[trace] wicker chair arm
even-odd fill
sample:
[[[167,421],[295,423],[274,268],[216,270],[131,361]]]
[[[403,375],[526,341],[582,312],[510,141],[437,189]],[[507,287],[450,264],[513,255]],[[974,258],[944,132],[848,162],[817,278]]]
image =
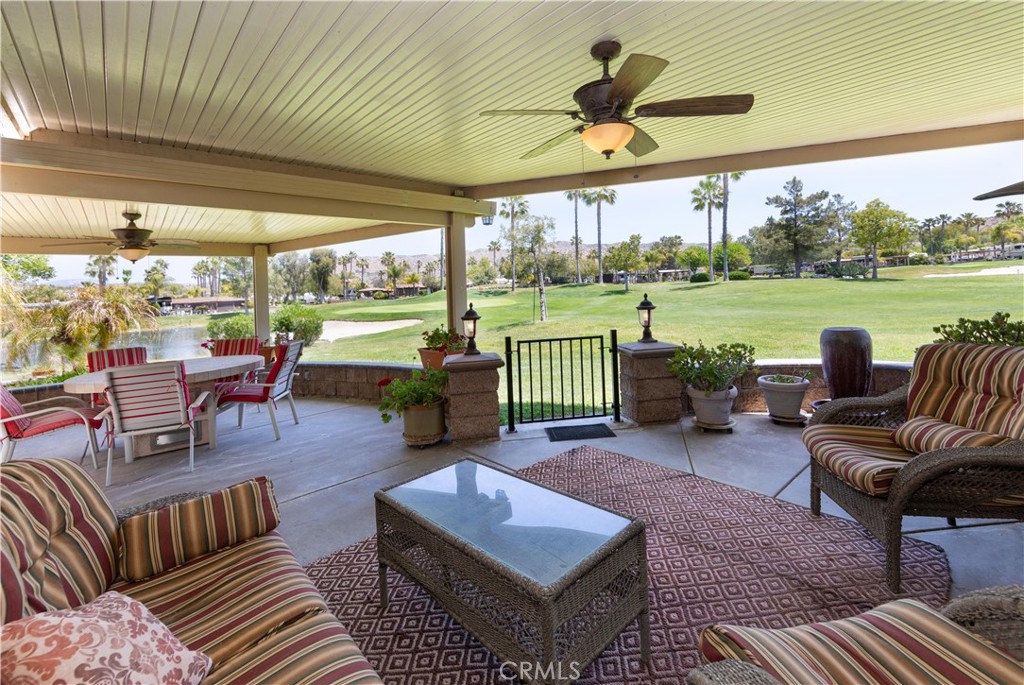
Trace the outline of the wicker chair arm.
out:
[[[964,470],[973,467],[995,467],[1017,471],[1024,475],[1024,441],[1015,440],[998,446],[945,448],[919,454],[910,460],[899,470],[894,478],[887,497],[887,507],[902,510],[922,487],[940,485],[939,481],[947,477],[952,480],[963,476]],[[986,485],[983,501],[1018,493],[1011,487],[1001,488],[999,483],[991,482]],[[976,505],[981,502],[969,502]]]
[[[895,428],[906,421],[906,405],[909,386],[905,385],[881,396],[870,398],[843,398],[830,401],[816,411],[811,418],[810,425],[823,424],[839,424],[886,427]]]
[[[703,665],[690,671],[686,680],[689,685],[781,685],[778,680],[766,671],[753,663],[732,659],[728,659]]]
[[[951,601],[942,609],[942,613],[948,618],[974,633],[1013,653],[1019,659],[1024,657],[1024,586],[1020,585],[991,587],[968,593]]]

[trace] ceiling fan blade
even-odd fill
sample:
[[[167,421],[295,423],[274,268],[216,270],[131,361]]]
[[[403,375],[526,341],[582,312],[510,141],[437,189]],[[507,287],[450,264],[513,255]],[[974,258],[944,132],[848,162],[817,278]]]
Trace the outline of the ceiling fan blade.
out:
[[[565,115],[572,116],[579,113],[574,110],[524,110],[491,110],[480,112],[480,116],[500,116],[523,115]]]
[[[634,115],[640,117],[671,117],[737,114],[743,114],[751,110],[755,97],[751,94],[700,97],[681,99],[647,104],[636,107]]]
[[[151,241],[149,244],[150,247],[159,247],[165,249],[191,251],[199,249],[199,244],[197,241],[189,240],[170,240],[162,241]]]
[[[80,240],[73,242],[43,244],[39,247],[63,247],[67,246],[98,245],[115,245],[116,243],[108,239],[105,239],[93,236],[89,236],[86,240]]]
[[[650,153],[658,149],[659,145],[646,133],[634,124],[634,134],[630,142],[626,144],[626,149],[636,157],[640,157]]]
[[[612,82],[607,95],[607,101],[613,104],[616,100],[623,101],[631,101],[656,79],[669,63],[668,61],[660,58],[634,53],[629,56],[617,73]]]
[[[579,133],[581,127],[577,126],[562,133],[530,151],[519,159],[530,159],[538,156],[544,153],[562,143],[570,139],[575,135]]]

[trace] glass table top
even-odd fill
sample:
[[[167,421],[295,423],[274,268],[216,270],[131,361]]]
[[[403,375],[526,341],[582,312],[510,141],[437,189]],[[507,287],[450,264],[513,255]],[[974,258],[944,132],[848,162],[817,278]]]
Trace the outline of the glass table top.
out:
[[[631,523],[630,519],[566,496],[518,477],[470,460],[464,460],[385,491],[387,496],[529,578],[543,585],[552,584]]]

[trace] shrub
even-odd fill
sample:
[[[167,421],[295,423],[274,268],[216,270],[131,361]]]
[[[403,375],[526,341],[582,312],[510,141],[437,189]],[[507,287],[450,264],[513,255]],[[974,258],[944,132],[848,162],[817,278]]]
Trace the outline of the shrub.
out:
[[[253,315],[237,314],[236,315],[220,318],[211,318],[207,325],[207,331],[210,338],[215,339],[244,338],[255,336],[255,325]]]
[[[706,283],[710,281],[710,277],[709,273],[705,272],[698,272],[692,274],[689,279],[689,283]]]
[[[730,280],[743,281],[750,280],[751,276],[749,272],[743,271],[738,271],[736,272],[730,272],[729,276]]]
[[[1024,346],[1024,320],[1012,321],[1008,313],[996,312],[990,320],[974,320],[959,318],[955,324],[943,324],[932,329],[941,336],[933,342],[960,342],[1017,346]]]
[[[322,336],[324,319],[319,312],[307,306],[297,303],[291,303],[277,309],[271,317],[271,328],[275,333],[286,334],[291,340],[303,340],[306,346],[311,346]]]
[[[865,276],[870,269],[866,266],[856,262],[844,262],[837,268],[834,263],[830,263],[827,268],[827,273],[830,277],[839,278],[860,278]]]
[[[385,292],[381,291],[376,291],[373,295],[373,299],[376,300],[383,300],[387,299],[387,295]]]
[[[925,254],[921,253],[917,253],[910,256],[908,261],[909,265],[916,266],[928,265],[932,263],[932,260]]]

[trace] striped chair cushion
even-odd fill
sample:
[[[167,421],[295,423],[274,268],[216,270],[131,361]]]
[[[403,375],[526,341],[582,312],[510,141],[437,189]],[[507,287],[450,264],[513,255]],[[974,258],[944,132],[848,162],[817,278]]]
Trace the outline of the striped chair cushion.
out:
[[[0,419],[6,419],[13,416],[18,416],[25,413],[23,406],[11,392],[4,386],[0,385]],[[30,418],[22,418],[3,422],[4,426],[10,436],[17,438],[21,437],[24,430],[28,428],[31,422]]]
[[[937,683],[968,683],[980,685],[999,685],[1024,682],[1024,666],[1006,653],[917,601],[904,599],[891,602],[851,618],[773,630],[724,625],[711,626],[703,631],[700,642],[701,654],[709,661],[733,658],[755,663],[784,683],[804,684],[808,683],[890,685]]]
[[[98,407],[76,407],[74,411],[59,411],[40,415],[32,417],[30,425],[22,433],[20,437],[27,438],[70,426],[83,424],[82,415],[86,416],[85,420],[92,429],[100,429],[104,424],[104,419],[96,417],[102,410]]]
[[[954,343],[923,345],[916,353],[908,394],[907,419],[926,416],[968,428],[1018,439],[1024,437],[1024,347]]]
[[[925,416],[919,416],[904,423],[892,433],[892,439],[898,445],[911,452],[922,453],[938,449],[966,446],[971,447],[996,446],[1011,441],[1007,437],[986,432],[974,430]]]
[[[869,495],[882,496],[888,493],[893,479],[900,468],[915,455],[893,442],[891,429],[884,428],[828,424],[820,424],[804,429],[803,440],[813,459],[830,472],[851,486]]]
[[[203,496],[169,505],[157,510],[140,513],[125,520],[118,531],[120,575],[127,580],[136,581],[164,572],[205,554],[240,543],[273,530],[279,524],[279,513],[271,482],[263,476]]]
[[[3,568],[4,621],[30,615],[39,611],[72,608],[93,600],[108,588],[113,581],[115,570],[114,548],[116,520],[109,503],[92,479],[76,464],[70,461],[40,459],[7,463],[0,468],[0,501],[3,513],[3,538],[9,553]],[[12,592],[8,594],[10,573],[20,576],[22,586],[10,585]]]
[[[309,615],[272,633],[256,647],[232,656],[217,668],[203,681],[204,685],[273,685],[284,683],[291,685],[311,685],[325,683],[336,685],[374,685],[382,682],[360,651],[351,637],[332,615],[322,612]]]
[[[87,360],[89,371],[91,372],[104,370],[108,368],[143,364],[147,363],[147,347],[129,347],[92,351],[87,354]]]
[[[201,651],[212,658],[215,670],[226,660],[257,644],[282,627],[308,614],[327,611],[326,604],[277,531],[248,540],[218,554],[204,555],[158,576],[136,583],[119,582],[110,588],[143,602],[188,648]]]
[[[213,341],[212,356],[218,356],[245,355],[255,355],[259,353],[259,339],[255,337],[250,338],[228,339],[217,339]]]

